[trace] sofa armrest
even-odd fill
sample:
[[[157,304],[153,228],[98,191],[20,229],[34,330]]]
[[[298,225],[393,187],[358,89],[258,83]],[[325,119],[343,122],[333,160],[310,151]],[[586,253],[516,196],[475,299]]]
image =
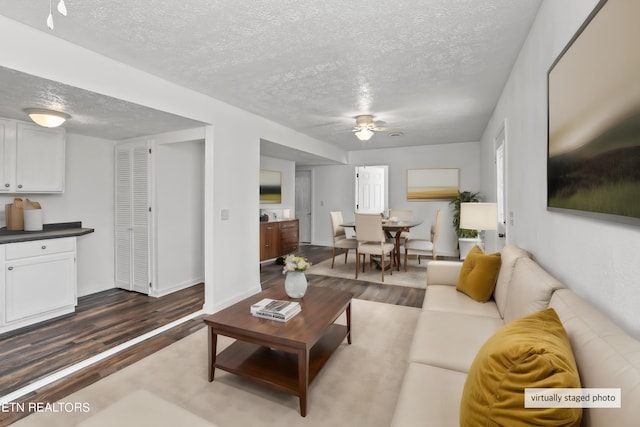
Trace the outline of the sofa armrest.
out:
[[[460,261],[429,261],[427,269],[427,286],[432,285],[445,285],[456,286],[460,272],[463,263]]]

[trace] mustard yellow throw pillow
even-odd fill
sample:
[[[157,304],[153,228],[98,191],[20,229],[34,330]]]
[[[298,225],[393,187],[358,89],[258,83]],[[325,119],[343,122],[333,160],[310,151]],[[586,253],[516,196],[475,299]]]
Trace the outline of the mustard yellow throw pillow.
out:
[[[474,246],[465,259],[460,272],[456,288],[459,291],[464,293],[473,299],[480,302],[486,302],[490,299],[496,284],[501,262],[500,253],[484,254],[478,246]]]
[[[482,346],[472,364],[465,383],[460,406],[460,426],[504,426],[513,427],[539,425],[552,426],[579,426],[581,421],[582,408],[524,408],[524,388],[581,388],[580,380],[568,337],[556,313],[551,307],[513,321],[499,330]]]

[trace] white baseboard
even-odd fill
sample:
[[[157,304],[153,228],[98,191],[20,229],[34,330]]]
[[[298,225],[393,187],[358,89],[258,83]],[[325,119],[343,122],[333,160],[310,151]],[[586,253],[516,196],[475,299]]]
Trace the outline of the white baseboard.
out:
[[[161,297],[186,288],[196,285],[196,284],[204,282],[204,278],[196,278],[194,279],[188,280],[177,284],[168,288],[158,289],[154,289],[150,292],[149,296],[156,297]]]
[[[244,292],[240,294],[234,296],[223,301],[217,302],[214,301],[213,304],[209,304],[205,303],[203,307],[203,311],[210,314],[214,313],[230,306],[261,291],[261,287],[259,284],[257,287]]]

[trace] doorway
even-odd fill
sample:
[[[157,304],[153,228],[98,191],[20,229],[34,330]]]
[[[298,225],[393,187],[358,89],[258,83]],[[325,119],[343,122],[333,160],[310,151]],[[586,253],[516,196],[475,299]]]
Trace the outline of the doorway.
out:
[[[494,140],[495,152],[496,182],[496,199],[498,215],[497,234],[496,249],[499,250],[505,245],[506,225],[506,197],[505,162],[506,138],[506,123],[504,123]]]
[[[296,217],[299,221],[299,243],[311,243],[312,212],[311,193],[311,170],[297,170],[295,176],[295,207]]]
[[[388,208],[388,166],[382,165],[380,166],[358,166],[355,170],[356,193],[355,208],[356,212],[373,213],[379,213],[386,212]]]

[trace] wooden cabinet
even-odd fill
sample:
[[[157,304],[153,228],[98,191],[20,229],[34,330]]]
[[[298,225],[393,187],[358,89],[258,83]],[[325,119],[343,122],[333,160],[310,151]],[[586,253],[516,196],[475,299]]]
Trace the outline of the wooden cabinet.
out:
[[[2,294],[2,315],[0,321],[0,333],[73,312],[77,303],[76,286],[76,237],[40,240],[2,245],[0,256],[4,272],[0,277],[0,290]]]
[[[284,255],[292,253],[297,251],[299,242],[299,224],[298,220],[294,220],[290,221],[280,222],[280,246],[281,254]]]
[[[291,220],[268,222],[264,222],[260,223],[260,261],[276,258],[295,252],[298,248],[299,223],[297,219]]]
[[[49,129],[27,123],[18,122],[6,119],[0,119],[0,152],[2,156],[0,163],[0,191],[10,193],[64,193],[65,175],[65,130],[61,128]]]

